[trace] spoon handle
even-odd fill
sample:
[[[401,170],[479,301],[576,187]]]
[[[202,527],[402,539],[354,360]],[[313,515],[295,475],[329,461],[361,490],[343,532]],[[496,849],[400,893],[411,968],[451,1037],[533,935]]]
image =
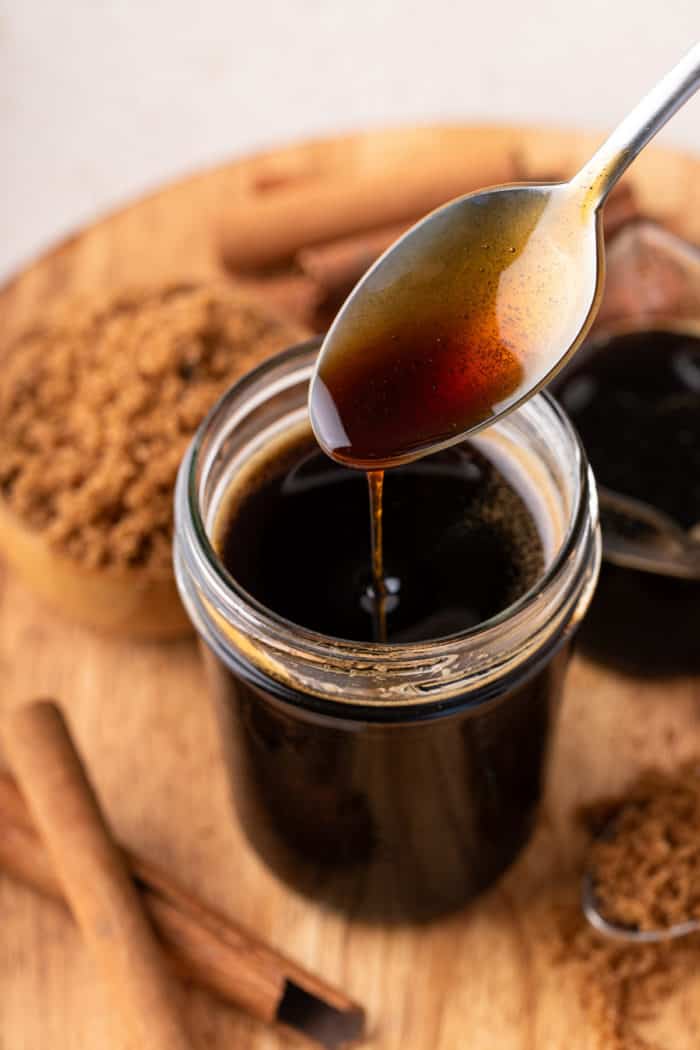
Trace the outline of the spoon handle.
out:
[[[640,152],[676,112],[700,87],[700,41],[666,74],[617,127],[588,162],[573,179],[571,185],[591,194],[597,207],[602,204],[613,186]]]

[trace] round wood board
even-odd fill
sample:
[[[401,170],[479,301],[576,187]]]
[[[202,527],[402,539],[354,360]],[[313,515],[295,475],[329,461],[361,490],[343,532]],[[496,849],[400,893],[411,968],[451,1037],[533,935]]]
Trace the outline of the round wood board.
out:
[[[371,1045],[380,1049],[601,1050],[617,1045],[583,1002],[578,971],[553,958],[554,913],[542,906],[563,884],[574,894],[581,843],[572,818],[577,804],[621,787],[640,767],[652,763],[667,766],[700,751],[700,690],[697,679],[638,680],[575,658],[571,666],[542,816],[533,843],[501,884],[469,909],[423,929],[370,928],[324,912],[281,886],[248,849],[232,816],[217,734],[194,641],[148,645],[111,640],[61,621],[37,602],[9,572],[0,572],[0,660],[3,706],[50,694],[63,702],[114,827],[124,842],[171,869],[185,885],[347,991],[368,1008]],[[167,187],[79,232],[31,265],[1,290],[3,341],[37,320],[54,299],[68,292],[106,291],[129,283],[222,272],[215,247],[220,225],[293,205],[299,191],[395,173],[398,193],[402,172],[425,165],[483,166],[488,183],[517,177],[567,176],[592,151],[598,139],[574,133],[504,127],[454,126],[368,133],[291,147],[235,162]],[[67,915],[23,888],[0,876],[0,1046],[13,1050],[76,1050],[94,1046],[127,1050],[95,974]],[[630,177],[642,209],[692,240],[700,243],[700,160],[658,149],[639,158]],[[200,991],[182,990],[199,1047],[276,1048],[287,1040]],[[698,1046],[700,998],[691,976],[678,1000],[653,1026],[657,1046],[676,1050]]]

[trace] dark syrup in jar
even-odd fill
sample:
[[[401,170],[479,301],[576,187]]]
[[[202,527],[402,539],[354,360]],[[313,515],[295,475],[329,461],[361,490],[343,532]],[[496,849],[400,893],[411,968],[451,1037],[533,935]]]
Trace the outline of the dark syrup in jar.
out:
[[[666,513],[687,531],[700,523],[700,336],[673,329],[626,332],[584,349],[556,382],[555,393],[578,429],[599,485],[646,502]],[[598,588],[579,639],[593,656],[636,672],[665,674],[695,671],[700,667],[700,581],[679,579],[607,564],[603,565]],[[625,523],[614,522],[618,531]]]
[[[501,612],[534,585],[544,569],[543,545],[535,515],[524,496],[482,449],[468,442],[385,473],[381,505],[376,501],[374,539],[383,538],[384,563],[376,561],[380,545],[375,543],[374,575],[368,523],[367,481],[363,472],[349,470],[321,453],[308,426],[288,441],[274,446],[236,485],[220,515],[214,543],[227,570],[254,599],[292,623],[337,638],[360,641],[414,642],[438,638],[471,628]],[[382,483],[382,473],[370,477],[376,485]],[[384,587],[377,596],[377,575]]]
[[[226,748],[238,816],[249,840],[274,872],[316,901],[374,921],[425,920],[459,906],[489,885],[511,863],[529,837],[540,800],[546,756],[567,658],[567,647],[558,645],[489,686],[478,687],[453,710],[417,718],[400,710],[374,725],[350,702],[330,716],[317,717],[313,690],[291,689],[239,659],[232,664],[209,650],[207,660]],[[383,510],[386,637],[390,643],[436,639],[473,627],[504,610],[541,579],[550,541],[545,511],[533,482],[511,453],[478,439],[388,472],[384,477]],[[343,639],[370,641],[377,637],[365,474],[336,464],[320,451],[307,423],[270,442],[236,474],[222,502],[213,529],[214,545],[228,572],[255,600],[293,625]]]

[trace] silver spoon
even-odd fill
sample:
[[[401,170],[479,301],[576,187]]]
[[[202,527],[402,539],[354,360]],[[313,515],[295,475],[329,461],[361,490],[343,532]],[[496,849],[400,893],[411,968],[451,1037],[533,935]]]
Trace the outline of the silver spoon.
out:
[[[590,872],[586,872],[582,879],[581,901],[583,913],[590,925],[607,937],[632,944],[658,943],[686,936],[700,930],[700,920],[690,920],[661,929],[649,930],[641,930],[609,922],[601,914],[598,910],[593,877]]]
[[[584,916],[590,925],[599,932],[612,939],[632,944],[646,944],[672,940],[683,937],[700,930],[700,920],[692,919],[662,928],[646,930],[611,922],[604,917],[599,910],[595,890],[595,882],[591,871],[587,870],[583,875],[581,887],[581,905]],[[614,817],[602,831],[599,837],[607,839],[614,837]]]
[[[643,570],[686,579],[700,579],[700,525],[695,525],[687,533],[668,515],[644,501],[633,498],[599,485],[598,490],[602,518],[604,550],[607,560],[624,567]],[[636,537],[626,534],[624,527],[620,528],[618,522],[627,524],[631,523],[639,529],[640,535]]]
[[[396,242],[359,282],[337,316],[322,345],[310,390],[310,419],[320,445],[331,457],[352,466],[370,469],[396,465],[448,446],[518,406],[550,380],[582,342],[597,310],[603,280],[604,258],[600,213],[608,193],[642,149],[700,86],[700,43],[696,45],[628,115],[575,177],[566,183],[506,185],[464,196],[431,213]]]

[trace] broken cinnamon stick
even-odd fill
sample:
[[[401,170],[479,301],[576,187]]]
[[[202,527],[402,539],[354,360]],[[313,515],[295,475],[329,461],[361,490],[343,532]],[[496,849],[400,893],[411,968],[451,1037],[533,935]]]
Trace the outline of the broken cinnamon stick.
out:
[[[359,1038],[363,1030],[363,1011],[344,994],[269,947],[251,933],[197,901],[175,883],[169,875],[131,852],[123,851],[148,915],[164,945],[175,973],[184,980],[198,984],[264,1022],[284,1025],[332,1050]],[[44,846],[33,828],[31,817],[17,786],[8,774],[0,772],[0,869],[54,900],[63,901],[62,891]],[[295,1005],[303,1004],[306,1011],[303,1019],[293,1013]]]

